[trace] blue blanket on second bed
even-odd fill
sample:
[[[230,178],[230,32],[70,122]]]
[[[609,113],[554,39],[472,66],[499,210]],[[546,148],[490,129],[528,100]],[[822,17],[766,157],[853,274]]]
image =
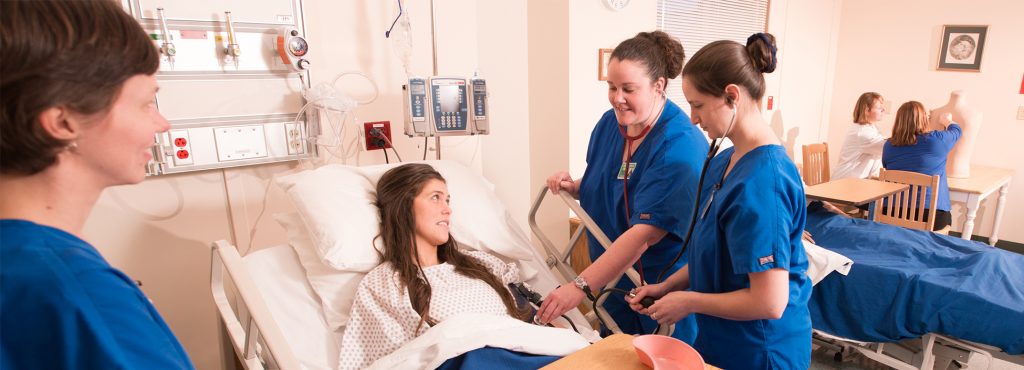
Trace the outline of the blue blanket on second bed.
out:
[[[839,216],[821,209],[820,205],[808,206],[806,226],[818,245],[849,257],[854,263],[848,277],[834,272],[815,286],[809,305],[814,328],[835,335],[866,342],[888,342],[917,337],[932,332],[998,347],[1010,354],[1024,353],[1024,256],[975,242],[929,232],[909,229]]]

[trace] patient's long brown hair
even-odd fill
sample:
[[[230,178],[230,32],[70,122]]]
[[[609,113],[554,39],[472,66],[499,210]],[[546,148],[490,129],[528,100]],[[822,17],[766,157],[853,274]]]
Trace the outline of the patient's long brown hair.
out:
[[[389,262],[398,273],[401,283],[408,288],[412,307],[421,316],[416,332],[426,323],[431,326],[436,325],[437,321],[430,317],[431,284],[424,277],[419,261],[416,245],[415,215],[413,211],[413,202],[428,181],[434,179],[445,182],[444,178],[429,165],[413,163],[404,165],[391,169],[382,176],[377,185],[377,196],[376,205],[379,209],[380,221],[380,233],[377,237],[383,241],[383,252],[378,251],[383,262]],[[518,309],[508,288],[481,263],[461,252],[451,235],[444,244],[438,246],[438,260],[454,266],[456,272],[468,277],[482,280],[494,289],[501,298],[510,316],[525,320],[530,314],[529,308]]]

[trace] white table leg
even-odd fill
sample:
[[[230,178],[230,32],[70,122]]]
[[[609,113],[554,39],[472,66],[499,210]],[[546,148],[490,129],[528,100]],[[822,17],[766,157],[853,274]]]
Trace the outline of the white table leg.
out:
[[[973,233],[974,223],[975,217],[980,204],[980,198],[979,194],[969,194],[965,203],[966,204],[967,212],[966,219],[963,225],[961,239],[970,240]]]
[[[998,234],[1002,216],[1004,209],[1006,197],[1010,185],[1009,181],[1000,188],[994,218],[993,229],[988,244],[994,246],[998,240]]]

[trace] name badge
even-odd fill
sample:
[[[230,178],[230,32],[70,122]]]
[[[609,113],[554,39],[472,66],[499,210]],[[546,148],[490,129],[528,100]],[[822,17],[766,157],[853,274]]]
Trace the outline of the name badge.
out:
[[[628,174],[627,169],[626,163],[622,163],[619,170],[617,175],[617,179],[624,179],[628,177],[635,170],[636,164],[635,162],[628,162]]]

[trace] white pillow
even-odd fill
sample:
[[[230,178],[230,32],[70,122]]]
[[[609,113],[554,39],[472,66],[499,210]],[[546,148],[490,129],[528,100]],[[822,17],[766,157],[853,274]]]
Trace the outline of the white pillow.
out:
[[[295,203],[316,244],[314,249],[325,264],[339,270],[366,272],[379,264],[379,256],[370,246],[381,247],[373,241],[379,230],[378,211],[374,205],[376,183],[383,174],[399,164],[363,167],[352,167],[333,164],[279,178],[278,182]],[[512,219],[507,210],[494,194],[492,185],[481,176],[455,161],[427,161],[446,179],[452,198],[452,217],[451,234],[460,244],[471,249],[485,251],[511,261],[533,261],[529,239]]]
[[[324,264],[316,253],[314,243],[303,221],[297,212],[275,214],[274,218],[286,230],[290,246],[294,249],[304,270],[311,287],[320,301],[329,330],[335,333],[347,323],[359,283],[365,275],[365,272],[342,271],[334,269]]]
[[[337,270],[367,272],[379,264],[379,256],[370,246],[376,246],[373,239],[379,233],[377,208],[373,205],[375,186],[357,168],[338,165],[327,165],[318,168],[278,178],[277,182],[291,198],[298,210],[315,243],[313,248],[323,263]]]

